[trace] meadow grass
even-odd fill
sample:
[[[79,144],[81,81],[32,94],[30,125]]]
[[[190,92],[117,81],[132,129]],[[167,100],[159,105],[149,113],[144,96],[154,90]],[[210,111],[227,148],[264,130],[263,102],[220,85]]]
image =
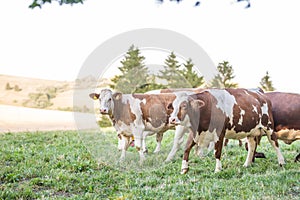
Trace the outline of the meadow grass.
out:
[[[215,162],[212,153],[201,159],[192,152],[190,162],[190,171],[185,175],[180,175],[182,149],[178,152],[173,162],[163,163],[171,149],[173,137],[173,130],[165,134],[160,154],[152,154],[156,144],[154,136],[147,138],[147,144],[149,151],[146,162],[141,167],[138,162],[138,154],[134,148],[129,149],[125,162],[119,162],[120,152],[117,151],[117,142],[116,133],[109,131],[102,132],[92,131],[79,132],[75,131],[54,131],[50,132],[37,132],[9,133],[0,135],[0,199],[231,199],[299,199],[300,193],[300,163],[294,163],[294,159],[300,148],[300,143],[296,142],[291,145],[286,145],[280,142],[281,148],[287,164],[283,167],[278,167],[277,158],[275,152],[264,137],[258,150],[266,153],[267,159],[257,159],[251,167],[247,168],[242,167],[246,157],[246,152],[243,147],[239,147],[237,141],[230,141],[229,146],[223,148],[222,158],[223,172],[214,173]]]

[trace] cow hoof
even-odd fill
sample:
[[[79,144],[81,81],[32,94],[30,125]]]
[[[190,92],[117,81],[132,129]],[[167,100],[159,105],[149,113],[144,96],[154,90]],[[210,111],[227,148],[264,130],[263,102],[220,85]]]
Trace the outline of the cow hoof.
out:
[[[285,165],[285,162],[281,163],[279,163],[279,166],[282,167]]]
[[[148,154],[148,149],[146,149],[142,152],[145,154]]]
[[[299,162],[300,160],[300,154],[298,155],[297,155],[294,161],[297,162]]]
[[[246,168],[250,166],[252,164],[246,163],[242,166]]]
[[[217,169],[216,168],[215,173],[218,173],[222,171],[222,169]]]
[[[160,152],[160,150],[154,150],[156,151],[152,152],[156,154]]]
[[[139,163],[140,166],[143,166],[144,160],[140,160]]]
[[[181,174],[186,174],[188,172],[189,168],[186,168],[181,170]]]
[[[280,160],[279,163],[280,167],[282,167],[286,164],[284,160]]]
[[[267,157],[263,154],[265,153],[256,152],[255,154],[255,158],[265,158]]]

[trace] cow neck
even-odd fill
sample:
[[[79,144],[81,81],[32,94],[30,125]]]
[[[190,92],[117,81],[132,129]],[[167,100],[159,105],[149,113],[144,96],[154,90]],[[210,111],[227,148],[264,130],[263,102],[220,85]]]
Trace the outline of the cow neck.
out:
[[[108,114],[113,124],[114,126],[116,122],[116,121],[112,112],[113,111],[111,111],[110,110]]]

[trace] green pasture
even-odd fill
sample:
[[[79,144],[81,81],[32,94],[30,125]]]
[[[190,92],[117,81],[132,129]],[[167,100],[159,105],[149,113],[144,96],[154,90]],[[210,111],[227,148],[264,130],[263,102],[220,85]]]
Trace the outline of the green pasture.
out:
[[[300,150],[300,141],[289,145],[279,142],[286,161],[285,167],[279,167],[275,152],[265,137],[257,150],[265,153],[267,159],[257,159],[251,167],[247,168],[242,167],[246,157],[246,152],[243,147],[239,147],[237,141],[230,141],[229,146],[223,148],[222,159],[223,171],[219,173],[214,173],[215,161],[212,153],[201,159],[192,152],[190,162],[190,171],[185,175],[180,175],[182,148],[177,154],[174,161],[169,163],[164,162],[172,146],[174,131],[169,131],[165,134],[161,152],[157,154],[152,153],[156,144],[154,135],[147,138],[147,144],[149,151],[146,162],[141,166],[138,161],[138,154],[134,148],[130,148],[125,161],[119,162],[120,153],[117,149],[117,135],[112,129],[103,131],[87,131],[83,132],[67,131],[8,133],[0,135],[0,199],[231,199],[300,199],[300,163],[295,163],[294,158]]]

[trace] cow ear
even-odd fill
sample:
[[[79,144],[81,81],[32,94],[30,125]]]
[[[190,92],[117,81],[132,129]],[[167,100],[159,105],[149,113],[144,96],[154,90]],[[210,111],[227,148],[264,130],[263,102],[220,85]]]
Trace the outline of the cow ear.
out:
[[[172,103],[169,103],[166,108],[168,109],[166,110],[173,110],[174,109]]]
[[[117,92],[113,94],[113,99],[118,100],[122,98],[122,93],[118,92]]]
[[[258,87],[258,91],[262,93],[264,93],[264,90],[262,88]]]
[[[194,108],[199,109],[204,106],[205,106],[205,102],[201,100],[194,100],[192,101],[191,102],[191,106]]]
[[[91,96],[89,97],[95,100],[99,99],[100,94],[92,93],[88,95]]]

